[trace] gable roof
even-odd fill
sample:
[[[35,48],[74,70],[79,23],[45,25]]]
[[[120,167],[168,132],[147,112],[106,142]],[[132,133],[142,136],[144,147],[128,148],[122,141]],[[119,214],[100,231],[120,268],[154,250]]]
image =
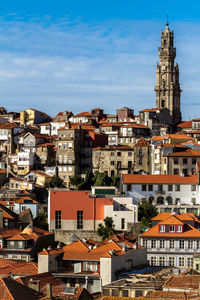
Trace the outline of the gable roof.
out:
[[[143,137],[139,139],[135,146],[136,147],[150,147],[152,146],[148,143],[147,139],[146,141]]]

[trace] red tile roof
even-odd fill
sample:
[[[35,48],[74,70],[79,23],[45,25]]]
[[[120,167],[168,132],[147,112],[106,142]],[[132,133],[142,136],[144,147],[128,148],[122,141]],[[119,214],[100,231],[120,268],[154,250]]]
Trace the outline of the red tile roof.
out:
[[[197,218],[192,214],[180,214],[168,215],[168,216],[162,213],[151,220],[161,220],[158,224],[154,226],[145,232],[141,234],[141,237],[158,237],[167,238],[171,237],[176,238],[200,238],[200,231],[189,224],[185,222],[188,221],[197,221],[199,222]],[[184,225],[184,229],[183,232],[160,232],[159,230],[159,226],[162,225]]]
[[[150,147],[152,146],[148,143],[147,139],[146,141],[143,137],[139,139],[136,144],[135,147]]]
[[[183,128],[192,128],[192,121],[183,121],[182,123],[178,124],[178,127]]]
[[[183,151],[170,153],[163,156],[172,157],[200,157],[200,152],[199,150],[195,150],[189,149],[185,151]]]
[[[171,276],[163,286],[163,288],[167,289],[186,290],[194,290],[199,289],[200,279],[200,275],[173,275],[175,276]]]
[[[198,184],[198,176],[196,175],[182,177],[181,175],[150,175],[130,174],[124,174],[123,176],[122,174],[123,183],[126,184]]]

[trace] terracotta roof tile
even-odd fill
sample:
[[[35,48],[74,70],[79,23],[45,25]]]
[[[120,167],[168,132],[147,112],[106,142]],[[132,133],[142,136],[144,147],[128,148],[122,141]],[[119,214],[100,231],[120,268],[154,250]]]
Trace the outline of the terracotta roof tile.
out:
[[[198,176],[196,175],[182,177],[181,175],[150,175],[130,174],[125,174],[123,175],[122,176],[124,185],[125,184],[150,184],[194,184],[198,184]]]
[[[169,280],[163,285],[163,288],[176,289],[191,290],[199,289],[200,279],[200,275],[173,275],[175,276],[171,276]]]
[[[136,147],[150,147],[152,146],[148,143],[147,139],[146,141],[143,137],[139,139],[135,146]]]

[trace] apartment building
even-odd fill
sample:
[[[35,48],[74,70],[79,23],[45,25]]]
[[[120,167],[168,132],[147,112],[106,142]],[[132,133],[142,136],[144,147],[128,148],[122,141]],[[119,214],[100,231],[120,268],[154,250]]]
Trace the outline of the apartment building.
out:
[[[126,231],[133,224],[138,221],[138,216],[137,205],[134,204],[132,197],[126,197],[113,195],[111,197],[98,194],[92,195],[87,191],[70,191],[53,189],[49,191],[48,204],[48,219],[49,229],[55,231],[56,239],[64,242],[68,241],[70,236],[75,233],[79,236],[85,235],[99,239],[96,232],[99,224],[101,224],[106,217],[112,217],[114,223],[115,229],[120,232]],[[109,193],[108,188],[107,191]]]
[[[46,249],[38,254],[38,273],[51,272],[55,276],[66,282],[68,286],[84,286],[91,293],[101,292],[101,288],[106,284],[108,284],[117,279],[117,274],[121,271],[131,271],[132,268],[147,264],[146,263],[146,248],[142,247],[139,247],[128,239],[111,239],[101,243],[91,240],[83,239],[85,240],[79,240],[67,245],[62,248],[52,249]]]
[[[195,150],[189,149],[185,151],[184,151],[169,153],[165,155],[163,155],[164,160],[163,169],[163,174],[172,174],[176,175],[181,174],[179,175],[184,174],[184,176],[194,174],[195,170],[196,163],[200,161],[200,150]]]
[[[83,132],[81,129],[80,125],[72,125],[68,124],[64,127],[59,129],[58,132],[58,139],[56,144],[57,150],[56,155],[56,159],[58,167],[58,174],[63,180],[66,186],[69,187],[70,185],[70,176],[72,176],[77,175],[81,173],[81,148],[83,145]]]
[[[108,176],[118,176],[121,174],[129,174],[133,173],[134,167],[134,150],[132,147],[124,145],[119,145],[117,146],[113,146],[97,147],[92,149],[92,169],[94,174],[97,171],[101,173],[107,172]]]
[[[195,174],[196,175],[186,176],[184,177],[180,175],[148,175],[128,174],[126,175],[122,175],[122,189],[125,194],[133,197],[134,201],[138,201],[139,202],[143,200],[149,201],[156,205],[159,211],[171,212],[175,209],[181,212],[192,212],[199,215],[200,194],[199,193],[199,176]]]
[[[134,161],[135,159],[134,165],[134,169],[135,171],[144,173],[149,174],[151,173],[151,146],[148,142],[148,141],[143,138],[140,138],[135,145],[134,150]]]
[[[140,238],[141,244],[147,248],[147,258],[151,266],[174,266],[180,268],[185,268],[192,267],[193,263],[193,258],[194,252],[200,252],[200,222],[197,218],[193,213],[186,213],[181,214],[175,213],[174,214],[168,213],[162,213],[152,219],[152,228],[141,234]]]

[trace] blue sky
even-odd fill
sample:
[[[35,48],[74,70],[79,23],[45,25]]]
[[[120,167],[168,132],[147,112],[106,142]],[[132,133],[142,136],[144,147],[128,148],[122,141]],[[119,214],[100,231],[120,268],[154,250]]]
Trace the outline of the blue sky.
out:
[[[71,110],[75,113],[82,111],[86,111],[98,106],[104,108],[106,112],[113,113],[117,107],[126,106],[133,108],[136,112],[141,109],[155,107],[155,96],[154,92],[156,64],[158,60],[157,49],[160,43],[160,32],[165,26],[167,13],[169,17],[170,28],[175,31],[175,45],[177,49],[177,61],[180,68],[180,80],[182,91],[182,111],[184,119],[200,116],[200,58],[200,1],[162,1],[151,1],[119,0],[51,1],[42,0],[38,1],[7,0],[0,3],[0,104],[11,110],[19,111],[28,107],[32,107],[43,110],[54,116],[58,111]]]

